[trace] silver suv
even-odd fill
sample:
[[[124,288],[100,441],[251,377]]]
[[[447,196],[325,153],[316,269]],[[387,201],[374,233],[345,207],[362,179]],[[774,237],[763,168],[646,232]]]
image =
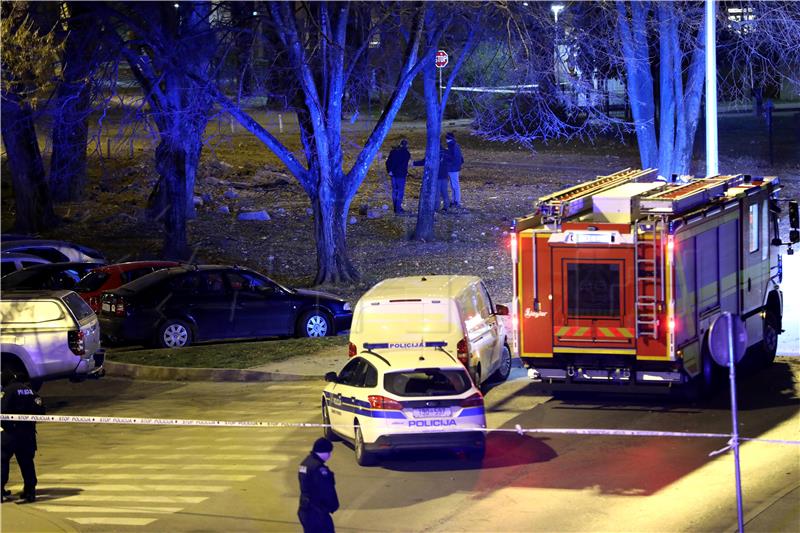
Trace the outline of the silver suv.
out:
[[[2,339],[2,372],[12,371],[23,379],[29,380],[35,384],[64,377],[76,380],[101,376],[104,372],[102,367],[104,356],[100,346],[100,331],[98,319],[90,307],[74,291],[60,290],[56,291],[4,291],[0,300],[0,332]]]

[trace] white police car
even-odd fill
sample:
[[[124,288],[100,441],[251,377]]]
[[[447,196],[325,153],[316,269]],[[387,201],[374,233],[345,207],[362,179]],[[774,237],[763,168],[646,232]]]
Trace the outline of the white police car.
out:
[[[443,343],[430,343],[419,349],[387,350],[372,348],[352,358],[339,373],[330,372],[324,377],[329,383],[322,393],[322,418],[325,425],[324,434],[330,439],[343,438],[353,443],[358,464],[364,466],[374,463],[377,455],[397,450],[443,448],[466,452],[473,460],[482,460],[485,449],[485,433],[486,423],[483,397],[461,362],[443,349]]]

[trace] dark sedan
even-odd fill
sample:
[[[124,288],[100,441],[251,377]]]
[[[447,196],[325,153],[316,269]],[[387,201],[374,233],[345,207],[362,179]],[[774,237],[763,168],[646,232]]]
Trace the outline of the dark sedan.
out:
[[[111,291],[103,292],[100,316],[102,336],[111,342],[134,343],[152,343],[164,347],[184,347],[194,342],[219,339],[296,336],[301,337],[317,337],[334,335],[349,328],[352,320],[351,306],[335,295],[317,291],[285,287],[252,270],[233,266],[205,265],[184,265],[151,273]]]

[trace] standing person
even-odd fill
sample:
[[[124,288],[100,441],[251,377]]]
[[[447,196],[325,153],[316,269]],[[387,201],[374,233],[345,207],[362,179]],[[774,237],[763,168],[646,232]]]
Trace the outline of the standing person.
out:
[[[24,485],[23,491],[19,496],[24,502],[33,503],[36,497],[35,492],[37,481],[34,458],[37,447],[35,422],[2,421],[2,445],[2,500],[5,501],[11,494],[5,488],[9,478],[10,457],[15,456],[23,477]],[[4,369],[0,382],[2,386],[0,408],[4,414],[27,414],[42,415],[45,411],[42,400],[34,390],[27,384],[16,381],[16,375]]]
[[[400,144],[391,150],[385,164],[388,173],[391,179],[393,208],[396,214],[406,213],[402,206],[408,169],[408,165],[410,158],[410,153],[407,147],[409,142],[404,138],[400,142]]]
[[[446,139],[448,150],[450,154],[449,165],[448,171],[450,184],[453,191],[453,202],[449,205],[456,207],[460,207],[461,201],[461,195],[459,177],[460,171],[464,162],[463,155],[459,146],[455,139],[454,132],[451,131],[446,134]]]
[[[300,501],[298,515],[305,533],[334,533],[334,525],[331,515],[340,507],[335,487],[334,473],[324,464],[331,457],[333,448],[332,442],[325,438],[320,438],[315,441],[311,452],[299,466]]]

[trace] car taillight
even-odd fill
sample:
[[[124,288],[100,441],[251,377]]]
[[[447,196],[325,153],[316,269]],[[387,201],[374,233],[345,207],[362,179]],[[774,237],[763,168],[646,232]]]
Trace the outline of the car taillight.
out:
[[[357,349],[356,345],[351,342],[350,342],[348,346],[348,355],[349,357],[353,357],[357,355]]]
[[[484,400],[482,395],[479,391],[460,402],[460,407],[484,407]]]
[[[76,355],[85,355],[85,336],[83,332],[79,330],[77,331],[68,331],[68,345],[71,351]]]
[[[112,307],[116,316],[125,316],[126,308],[126,304],[124,298],[118,297],[116,301],[116,304]]]
[[[99,313],[101,308],[101,304],[100,299],[96,296],[94,296],[89,298],[88,303],[89,305],[95,313]]]
[[[372,409],[391,410],[402,410],[403,408],[401,403],[393,399],[378,395],[369,395],[368,398],[370,405]]]
[[[457,357],[460,362],[466,367],[468,364],[469,357],[468,348],[467,337],[463,337],[457,344]]]

